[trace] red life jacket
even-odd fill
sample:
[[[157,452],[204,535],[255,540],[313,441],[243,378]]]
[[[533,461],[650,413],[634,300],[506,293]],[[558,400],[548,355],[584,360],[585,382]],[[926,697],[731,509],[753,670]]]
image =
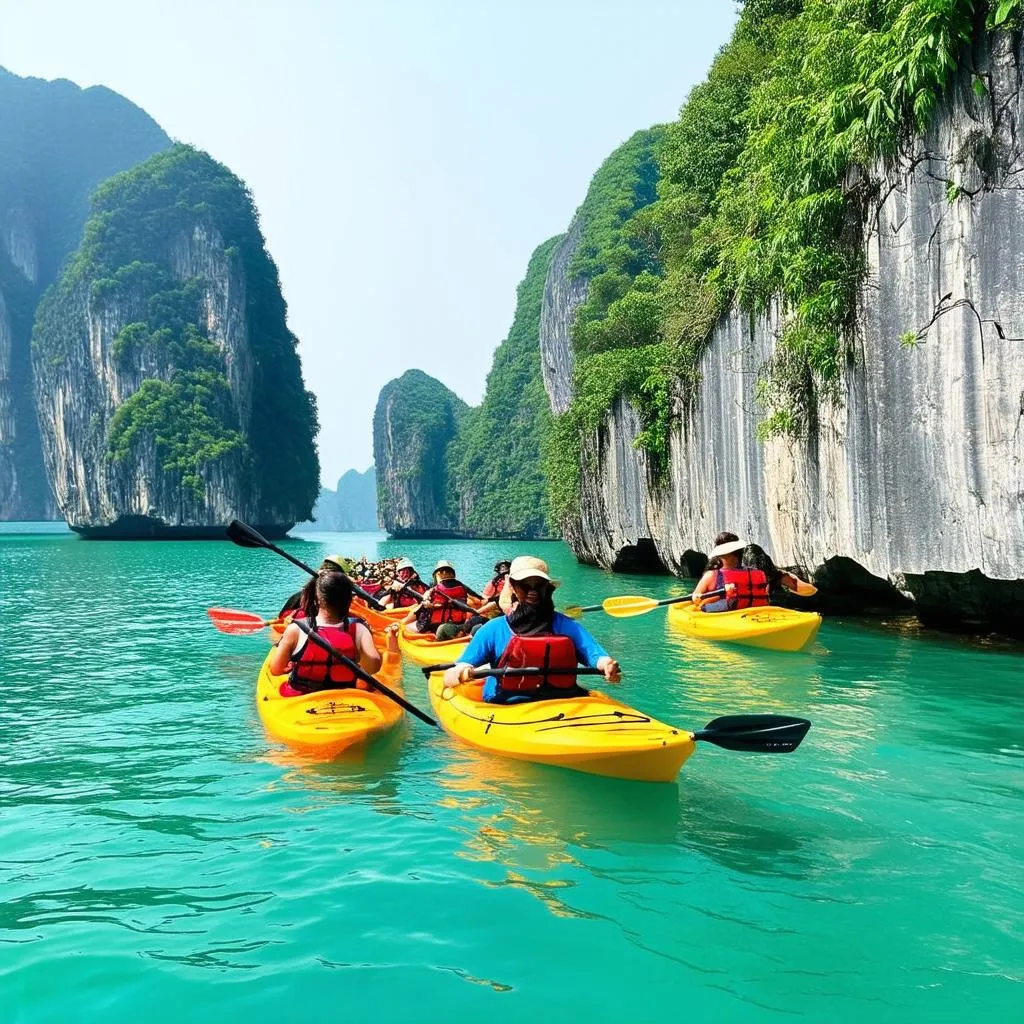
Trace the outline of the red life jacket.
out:
[[[517,668],[534,667],[549,670],[550,674],[522,675],[507,674],[498,678],[499,688],[502,692],[524,693],[546,688],[573,690],[577,688],[576,674],[557,673],[557,669],[576,669],[578,658],[575,646],[569,637],[551,634],[531,636],[522,636],[514,634],[498,662],[497,668]]]
[[[352,670],[337,660],[308,636],[297,658],[289,664],[289,683],[294,690],[304,693],[325,689],[352,687],[356,684],[356,677]],[[345,625],[322,625],[310,622],[310,628],[349,659],[358,663],[359,653],[356,641],[357,623],[349,618]]]
[[[467,620],[470,614],[463,609],[453,605],[449,599],[454,599],[465,603],[469,597],[466,587],[460,582],[455,579],[436,583],[433,589],[432,602],[438,606],[430,610],[429,627],[433,629],[442,624],[449,622],[460,624]]]
[[[769,605],[769,592],[767,576],[762,570],[750,568],[722,568],[717,571],[715,589],[719,589],[729,584],[735,584],[736,591],[728,597],[729,610]]]

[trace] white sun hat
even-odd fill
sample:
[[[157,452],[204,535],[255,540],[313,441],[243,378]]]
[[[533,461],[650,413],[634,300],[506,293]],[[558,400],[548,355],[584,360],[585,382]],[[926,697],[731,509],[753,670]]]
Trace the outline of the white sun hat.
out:
[[[747,542],[742,540],[737,540],[718,545],[712,549],[709,557],[719,557],[735,553],[744,550],[747,546]]]

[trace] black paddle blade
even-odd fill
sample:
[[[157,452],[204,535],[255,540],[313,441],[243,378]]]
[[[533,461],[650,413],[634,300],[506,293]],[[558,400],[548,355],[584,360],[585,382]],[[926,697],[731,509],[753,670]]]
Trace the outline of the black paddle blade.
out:
[[[426,677],[428,677],[433,673],[447,670],[454,667],[455,663],[448,663],[444,664],[440,664],[422,667],[421,670]]]
[[[693,735],[695,739],[709,742],[725,749],[765,753],[789,753],[798,747],[811,726],[811,722],[805,719],[780,715],[761,714],[757,715],[741,715],[718,717]]]
[[[250,548],[266,548],[270,545],[263,536],[243,522],[235,519],[226,528],[227,536],[237,545]]]

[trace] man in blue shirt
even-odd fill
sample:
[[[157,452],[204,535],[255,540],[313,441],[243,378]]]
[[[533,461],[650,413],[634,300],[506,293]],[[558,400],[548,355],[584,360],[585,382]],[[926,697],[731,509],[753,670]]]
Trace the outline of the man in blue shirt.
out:
[[[521,556],[513,559],[508,578],[515,600],[507,615],[488,621],[476,633],[458,663],[445,674],[445,685],[454,686],[469,679],[474,668],[484,665],[497,666],[510,646],[526,648],[537,640],[566,637],[575,649],[576,662],[601,669],[608,682],[618,682],[621,674],[618,663],[577,623],[554,610],[553,591],[560,583],[550,577],[547,564],[541,559],[531,556]],[[515,695],[503,691],[500,678],[492,676],[487,679],[483,691],[483,700],[493,703],[501,703],[509,699],[535,699],[541,696],[560,696],[557,692],[529,694],[524,686],[517,686]],[[564,675],[559,683],[563,688],[569,681]],[[517,661],[515,667],[524,667],[523,661]],[[552,673],[552,679],[558,679],[557,673]]]

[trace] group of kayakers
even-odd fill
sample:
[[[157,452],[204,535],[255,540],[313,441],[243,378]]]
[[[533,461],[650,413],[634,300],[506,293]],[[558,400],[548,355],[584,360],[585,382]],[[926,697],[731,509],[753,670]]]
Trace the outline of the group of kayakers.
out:
[[[434,567],[431,584],[423,583],[410,559],[401,559],[394,565],[394,578],[376,598],[388,607],[410,609],[402,622],[390,625],[386,631],[388,650],[398,651],[396,632],[431,634],[440,641],[469,636],[468,646],[445,676],[446,685],[455,687],[470,680],[474,669],[487,665],[499,671],[485,680],[481,699],[493,704],[586,694],[574,673],[579,664],[595,668],[611,683],[620,680],[620,666],[581,625],[555,609],[553,596],[560,583],[551,577],[547,563],[533,555],[495,562],[494,575],[480,595],[458,580],[453,562],[442,558]],[[339,556],[328,556],[305,588],[287,601],[279,617],[290,619],[269,665],[274,675],[288,673],[290,690],[300,693],[359,684],[353,671],[308,637],[311,631],[372,675],[381,668],[381,659],[365,621],[351,614],[353,563]],[[776,568],[763,549],[740,540],[736,534],[724,532],[716,536],[706,569],[690,598],[703,612],[715,613],[770,604],[772,590],[781,587],[803,596],[815,593],[812,585]]]

